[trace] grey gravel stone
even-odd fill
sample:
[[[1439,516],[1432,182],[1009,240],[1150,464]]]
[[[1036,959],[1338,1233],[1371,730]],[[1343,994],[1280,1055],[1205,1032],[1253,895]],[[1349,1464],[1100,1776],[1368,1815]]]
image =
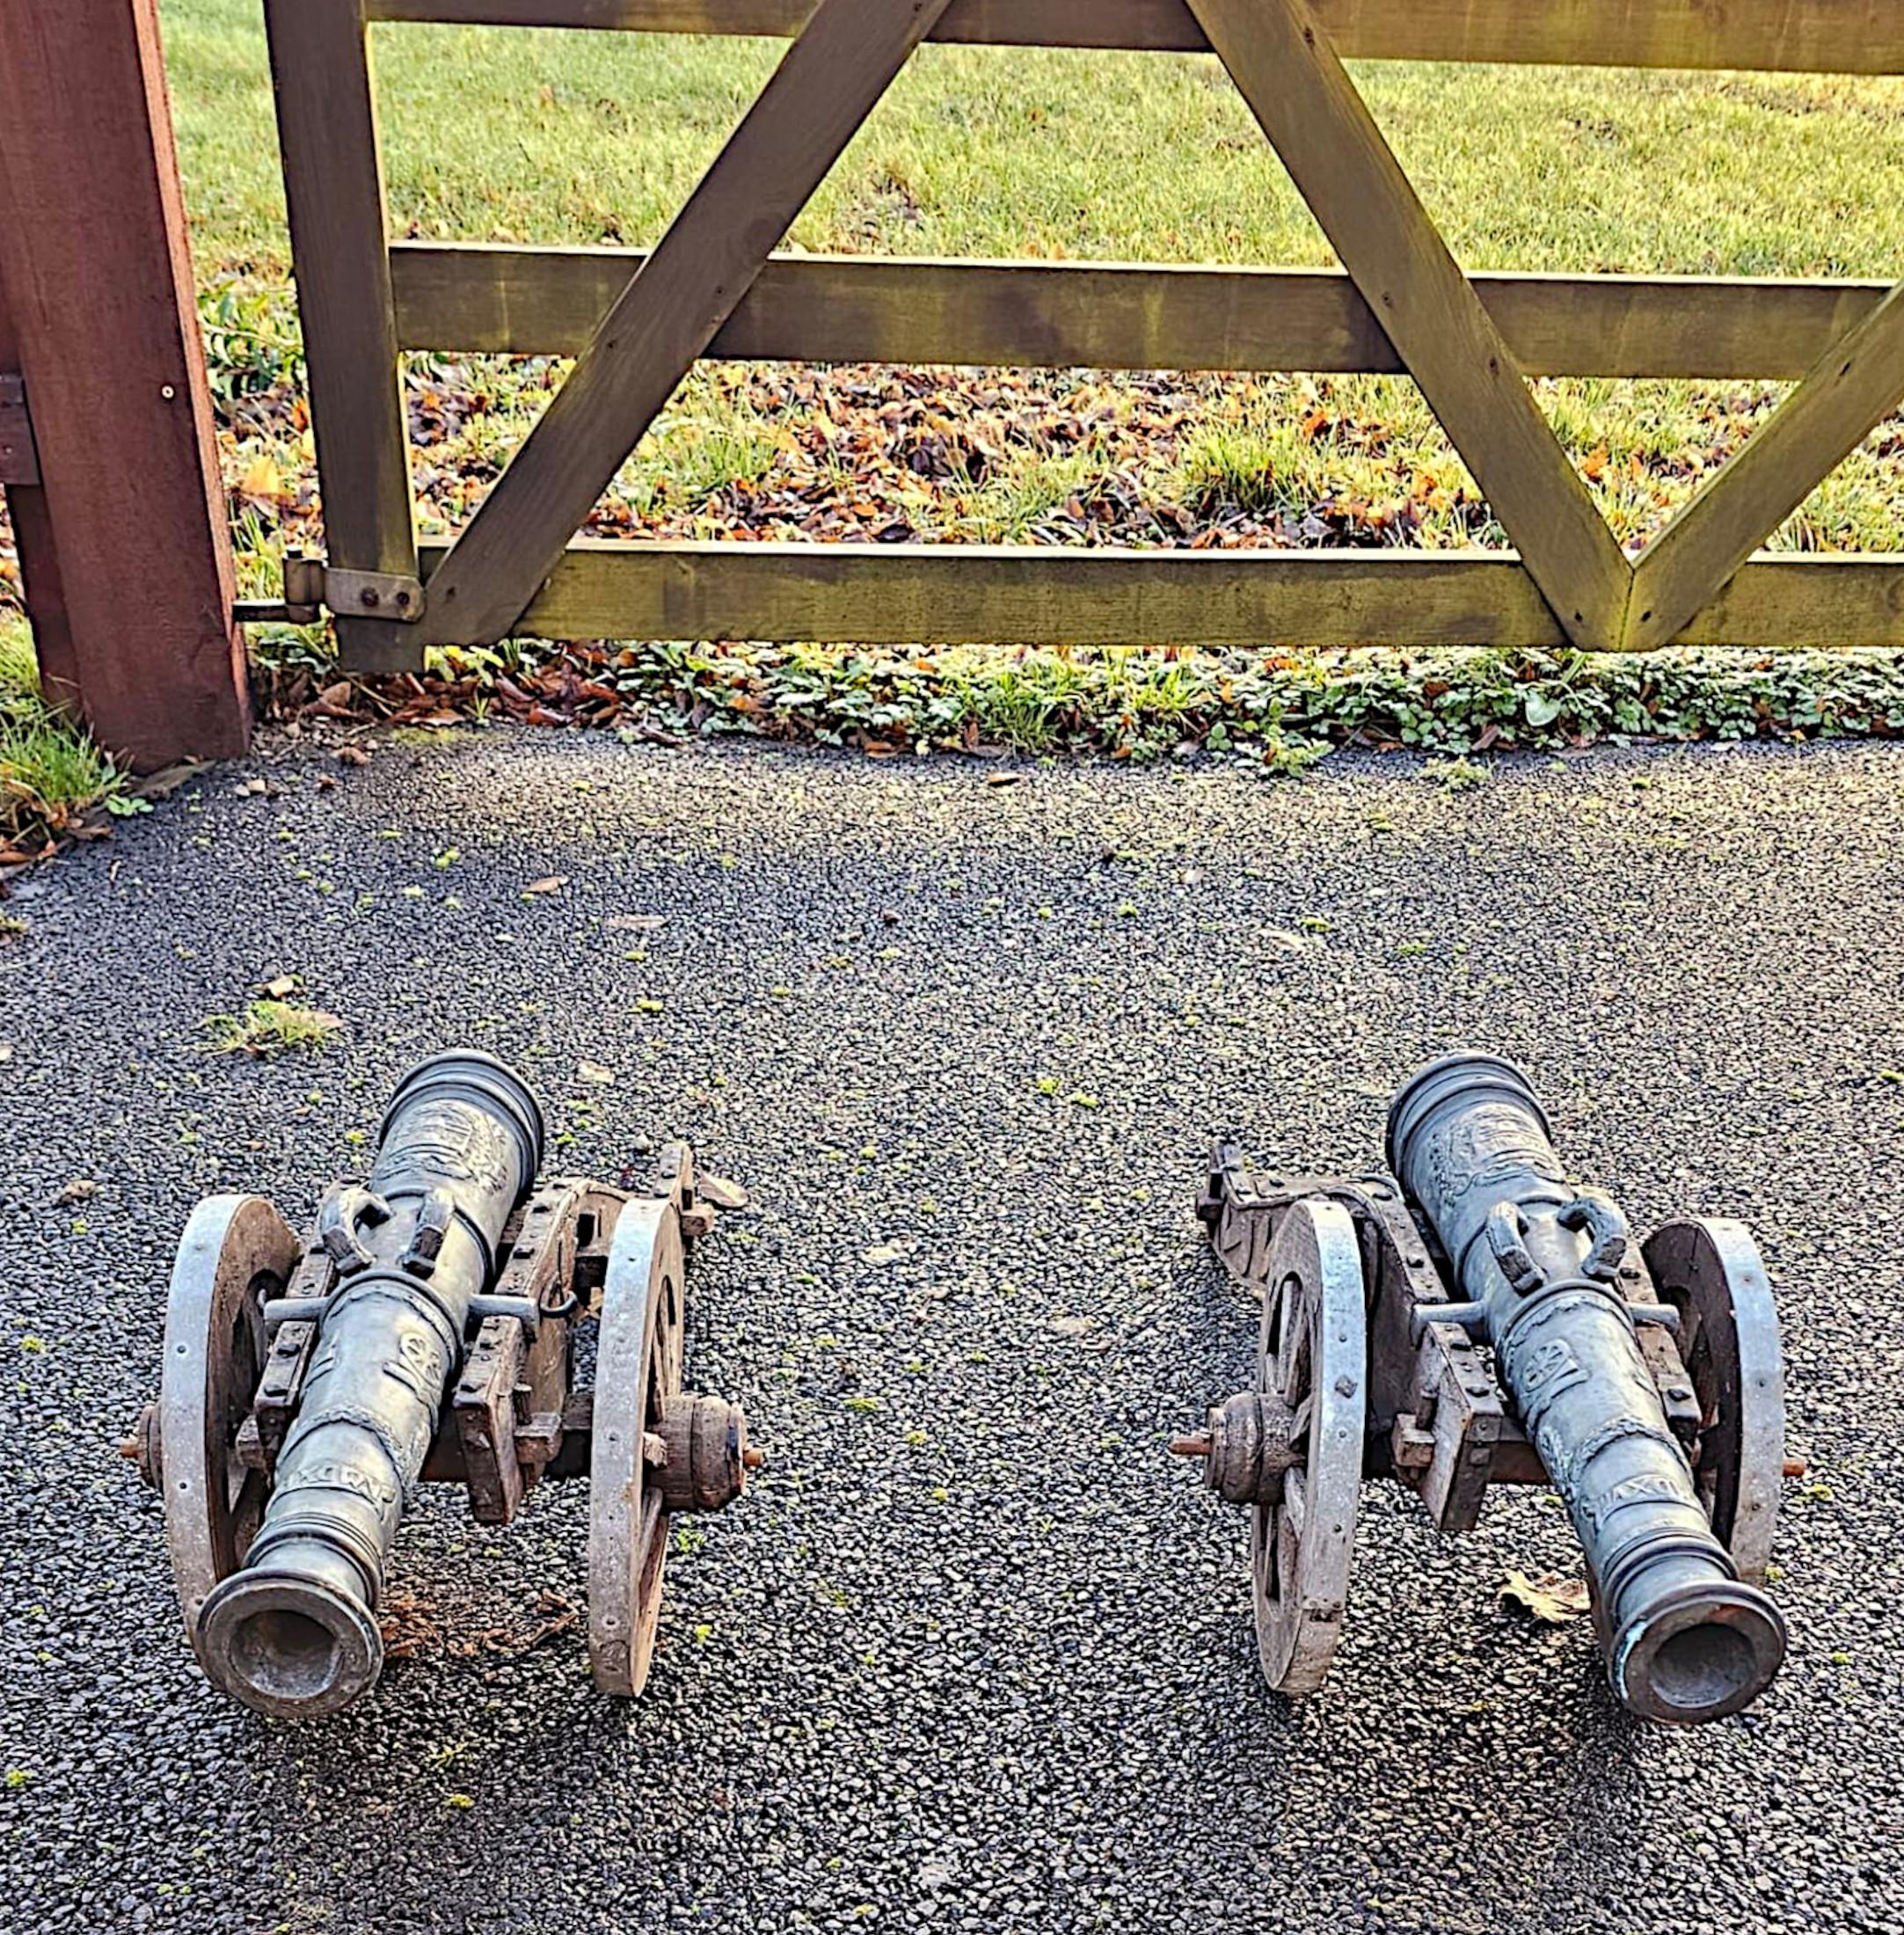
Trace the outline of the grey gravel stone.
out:
[[[30,931],[0,953],[5,1135],[0,1325],[0,1929],[180,1931],[1111,1930],[1144,1934],[1904,1930],[1904,1639],[1900,1634],[1904,1198],[1904,748],[1662,750],[1506,764],[1477,792],[1443,792],[1410,761],[1339,756],[1298,785],[1214,769],[1040,768],[990,788],[981,768],[502,732],[380,748],[361,771],[281,741],[31,881],[12,904]],[[633,1707],[596,1698],[575,1632],[521,1655],[400,1659],[363,1710],[304,1730],[263,1722],[205,1687],[176,1628],[157,1508],[113,1451],[154,1377],[171,1245],[198,1194],[255,1187],[302,1220],[412,1059],[463,1041],[521,1062],[561,1129],[560,1165],[613,1175],[645,1142],[680,1134],[749,1191],[690,1269],[690,1378],[743,1403],[772,1460],[748,1501],[675,1554],[654,1680]],[[1496,1499],[1472,1538],[1438,1544],[1402,1494],[1365,1490],[1348,1634],[1324,1694],[1288,1708],[1256,1676],[1241,1517],[1207,1497],[1164,1441],[1248,1376],[1255,1316],[1204,1254],[1189,1207],[1212,1131],[1234,1124],[1265,1165],[1360,1166],[1377,1157],[1386,1094],[1422,1058],[1460,1042],[1510,1052],[1534,1070],[1570,1161],[1616,1189],[1638,1225],[1696,1210],[1750,1219],[1781,1290],[1805,1484],[1792,1488],[1775,1588],[1794,1632],[1787,1674],[1751,1714],[1684,1735],[1630,1724],[1607,1697],[1588,1631],[1521,1625],[1494,1598],[1505,1572],[1572,1563],[1558,1509],[1536,1494]],[[502,1533],[433,1494],[405,1529],[393,1583],[452,1634],[492,1629],[544,1588],[581,1597],[586,1495],[545,1491]],[[266,1063],[204,1051],[201,1023],[288,971],[348,1028],[327,1051]]]

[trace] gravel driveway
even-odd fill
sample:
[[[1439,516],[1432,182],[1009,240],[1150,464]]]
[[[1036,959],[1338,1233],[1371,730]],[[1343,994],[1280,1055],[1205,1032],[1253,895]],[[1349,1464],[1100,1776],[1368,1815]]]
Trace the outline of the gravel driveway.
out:
[[[677,751],[514,729],[381,747],[364,770],[279,741],[45,872],[9,904],[28,931],[0,944],[0,1930],[240,1931],[1117,1931],[1121,1935],[1495,1931],[1504,1935],[1904,1929],[1904,1638],[1895,1610],[1904,1556],[1904,747],[1647,750],[1505,763],[1476,789],[1445,790],[1411,760],[1339,756],[1300,784],[1215,769],[991,768],[736,748]],[[689,1380],[744,1403],[771,1461],[746,1504],[680,1542],[650,1691],[631,1707],[595,1695],[579,1631],[510,1650],[540,1610],[580,1606],[586,1496],[544,1490],[510,1530],[474,1528],[454,1497],[430,1495],[407,1523],[393,1581],[417,1642],[362,1710],[306,1729],[269,1724],[212,1694],[190,1663],[171,1598],[157,1507],[113,1450],[155,1376],[170,1252],[199,1194],[253,1187],[302,1221],[413,1059],[459,1041],[516,1060],[565,1133],[560,1165],[613,1175],[641,1139],[681,1134],[754,1194],[698,1251],[689,1277]],[[1256,1316],[1203,1252],[1189,1207],[1212,1130],[1235,1123],[1264,1165],[1359,1166],[1378,1157],[1386,1095],[1420,1060],[1460,1042],[1507,1051],[1534,1070],[1570,1161],[1618,1192],[1639,1227],[1680,1211],[1740,1214],[1756,1226],[1782,1298],[1804,1484],[1791,1487],[1776,1590],[1794,1635],[1784,1677],[1749,1715],[1683,1735],[1630,1724],[1609,1701],[1587,1626],[1535,1627],[1498,1603],[1504,1574],[1572,1564],[1559,1509],[1536,1494],[1498,1497],[1471,1538],[1439,1544],[1402,1494],[1366,1488],[1348,1633],[1326,1692],[1291,1709],[1258,1681],[1239,1515],[1207,1498],[1164,1441],[1248,1376]],[[268,1062],[205,1051],[203,1022],[290,972],[347,1027],[328,1049]]]

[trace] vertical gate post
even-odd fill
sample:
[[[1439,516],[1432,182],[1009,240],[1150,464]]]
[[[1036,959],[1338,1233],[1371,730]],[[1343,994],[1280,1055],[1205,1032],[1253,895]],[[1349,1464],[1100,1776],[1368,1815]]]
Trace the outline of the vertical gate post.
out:
[[[416,579],[419,567],[390,260],[386,204],[370,67],[365,0],[266,0],[266,15],[321,492],[328,565],[332,570]],[[335,620],[340,660],[354,670],[420,670],[423,652],[415,624],[339,612]]]
[[[147,770],[185,756],[230,756],[244,750],[250,718],[243,640],[232,622],[233,572],[154,0],[10,0],[0,12],[0,298],[6,305],[36,446],[40,486],[10,492],[45,682],[53,698],[75,699],[101,744]]]

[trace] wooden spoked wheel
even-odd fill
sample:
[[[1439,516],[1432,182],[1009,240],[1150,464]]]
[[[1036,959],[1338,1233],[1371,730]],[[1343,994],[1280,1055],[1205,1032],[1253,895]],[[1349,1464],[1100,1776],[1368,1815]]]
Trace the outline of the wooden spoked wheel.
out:
[[[660,1434],[668,1403],[682,1395],[683,1367],[683,1243],[675,1196],[631,1199],[617,1217],[603,1288],[593,1407],[589,1553],[589,1647],[595,1683],[606,1694],[631,1697],[642,1691],[652,1664],[668,1533],[668,1518],[660,1487],[646,1466],[650,1436]]]
[[[1757,1247],[1745,1225],[1731,1219],[1680,1219],[1663,1225],[1643,1246],[1658,1296],[1681,1317],[1678,1341],[1703,1416],[1695,1478],[1716,1535],[1726,1547],[1745,1581],[1763,1584],[1776,1529],[1786,1445],[1782,1354],[1773,1295]]]
[[[1252,1511],[1252,1562],[1256,1621],[1262,1668],[1271,1688],[1290,1697],[1311,1693],[1322,1685],[1340,1638],[1348,1590],[1356,1506],[1362,1471],[1367,1373],[1366,1317],[1361,1263],[1353,1220],[1341,1206],[1317,1197],[1294,1204],[1275,1230],[1267,1271],[1258,1362],[1258,1387],[1294,1413],[1299,1460],[1284,1474],[1280,1499]]]
[[[268,1493],[266,1476],[242,1463],[237,1453],[237,1434],[251,1413],[267,1354],[262,1306],[282,1292],[302,1253],[299,1240],[269,1201],[256,1195],[229,1194],[209,1197],[196,1206],[180,1243],[170,1282],[158,1413],[158,1468],[170,1558],[186,1630],[196,1651],[201,1610],[214,1588],[240,1566],[261,1520]]]

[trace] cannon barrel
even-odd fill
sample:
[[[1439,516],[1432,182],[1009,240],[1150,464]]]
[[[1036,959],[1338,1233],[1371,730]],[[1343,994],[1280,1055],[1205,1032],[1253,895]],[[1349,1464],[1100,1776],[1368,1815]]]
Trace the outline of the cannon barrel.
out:
[[[1552,1146],[1550,1127],[1526,1077],[1507,1061],[1464,1052],[1424,1068],[1396,1096],[1387,1126],[1389,1165],[1445,1251],[1455,1284],[1478,1311],[1503,1381],[1582,1542],[1594,1589],[1600,1637],[1615,1693],[1643,1717],[1683,1723],[1717,1719],[1742,1709],[1768,1685],[1784,1661],[1786,1631],[1775,1604],[1745,1582],[1711,1528],[1684,1452],[1671,1431],[1620,1285],[1626,1227],[1611,1199],[1570,1184]]]
[[[242,1566],[215,1588],[201,1611],[198,1651],[213,1677],[237,1699],[268,1713],[310,1717],[336,1711],[367,1692],[381,1671],[383,1647],[376,1616],[388,1555],[408,1492],[420,1473],[447,1391],[461,1366],[471,1302],[495,1283],[501,1234],[539,1170],[545,1133],[539,1107],[525,1084],[501,1062],[472,1051],[451,1052],[427,1059],[400,1083],[382,1125],[375,1162],[365,1186],[334,1189],[318,1216],[319,1236],[336,1269],[295,1422],[278,1457],[270,1502]]]

